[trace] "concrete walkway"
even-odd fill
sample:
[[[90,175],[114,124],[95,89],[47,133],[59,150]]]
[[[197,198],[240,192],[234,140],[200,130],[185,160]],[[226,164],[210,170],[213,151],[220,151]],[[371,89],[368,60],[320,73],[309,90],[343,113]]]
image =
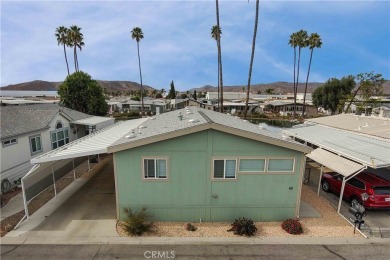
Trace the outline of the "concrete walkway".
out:
[[[12,197],[4,207],[0,209],[1,221],[8,217],[13,215],[23,210],[24,210],[23,198],[23,194],[21,193],[20,193],[13,197]]]

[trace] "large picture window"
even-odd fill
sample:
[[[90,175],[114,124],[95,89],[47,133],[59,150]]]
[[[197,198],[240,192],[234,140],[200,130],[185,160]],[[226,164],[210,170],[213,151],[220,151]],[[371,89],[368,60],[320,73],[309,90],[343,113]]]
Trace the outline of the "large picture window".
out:
[[[235,179],[236,177],[236,160],[222,159],[215,159],[213,163],[213,178],[218,179]]]
[[[51,132],[51,135],[52,149],[55,149],[69,143],[69,131],[66,127],[66,129],[62,129]]]
[[[165,158],[145,158],[144,160],[143,158],[144,170],[144,178],[147,179],[166,179],[167,177],[167,159]]]
[[[294,170],[294,159],[269,159],[268,162],[268,171],[271,172],[293,172]]]
[[[31,153],[33,154],[41,152],[42,150],[41,137],[39,136],[33,136],[35,137],[30,137],[30,143]]]
[[[240,159],[239,162],[239,172],[245,173],[246,172],[256,173],[257,172],[264,172],[265,170],[265,159]]]

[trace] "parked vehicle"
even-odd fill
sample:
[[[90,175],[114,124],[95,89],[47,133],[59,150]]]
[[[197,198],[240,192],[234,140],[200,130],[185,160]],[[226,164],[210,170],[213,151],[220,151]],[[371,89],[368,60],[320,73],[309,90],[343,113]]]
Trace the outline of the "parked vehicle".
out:
[[[368,209],[379,209],[390,208],[390,182],[383,179],[371,173],[363,172],[352,178],[346,182],[344,191],[343,198],[351,203],[352,206],[359,204],[363,206]],[[331,191],[337,194],[340,194],[342,185],[343,176],[339,174],[335,173],[327,173],[323,175],[321,182],[322,189],[327,192]],[[365,193],[368,195],[368,199],[364,202],[361,195]]]

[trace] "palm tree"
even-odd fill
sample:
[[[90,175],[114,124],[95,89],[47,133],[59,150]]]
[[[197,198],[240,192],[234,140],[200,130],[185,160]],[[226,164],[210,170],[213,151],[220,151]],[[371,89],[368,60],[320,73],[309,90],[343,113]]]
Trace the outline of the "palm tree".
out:
[[[298,92],[296,90],[297,87],[296,84],[295,80],[296,82],[296,48],[298,44],[297,37],[297,33],[293,33],[290,35],[290,39],[289,43],[294,49],[294,74],[293,85],[294,101],[294,105],[296,101],[296,94],[294,93]],[[294,112],[294,118],[295,116],[295,110]]]
[[[223,104],[222,105],[223,100],[221,90],[222,86],[221,81],[221,61],[219,40],[220,36],[222,33],[221,29],[218,26],[214,25],[211,29],[211,37],[216,40],[217,44],[218,54],[218,94],[218,103],[219,111],[222,108]]]
[[[223,85],[222,68],[222,64],[221,45],[221,33],[222,35],[219,19],[219,7],[218,0],[216,0],[216,15],[217,25],[218,31],[217,29],[218,34],[216,39],[217,41],[218,54],[219,74],[220,95],[220,104],[221,102],[220,110],[223,114]]]
[[[69,29],[63,26],[59,26],[61,27],[56,28],[55,35],[57,38],[58,45],[63,45],[64,52],[67,69],[68,75],[70,75],[68,62],[67,60],[67,56],[65,46],[68,45],[68,35]]]
[[[135,39],[137,43],[138,58],[139,64],[140,79],[141,89],[141,105],[142,113],[144,110],[143,92],[142,78],[141,67],[140,61],[139,46],[139,41],[144,38],[144,36],[141,28],[139,27],[134,27],[132,31],[131,30],[131,35],[132,39]]]
[[[252,50],[250,64],[248,79],[247,91],[245,108],[244,113],[244,119],[246,119],[248,107],[249,98],[250,90],[251,77],[253,64],[255,49],[256,39],[258,23],[259,9],[259,0],[257,0],[256,3],[256,12],[254,29],[252,45]]]
[[[308,45],[310,49],[310,59],[309,64],[306,81],[304,94],[303,105],[303,110],[302,112],[304,117],[305,113],[306,104],[305,102],[306,98],[306,94],[307,90],[308,82],[310,71],[312,61],[312,57],[314,48],[321,48],[322,44],[321,36],[316,33],[312,33],[308,39]]]
[[[295,118],[296,114],[296,99],[299,83],[299,77],[300,65],[300,61],[301,49],[307,47],[308,45],[308,36],[307,31],[301,30],[296,33],[298,50],[298,58],[297,73],[296,86],[294,94],[294,105],[293,118]]]
[[[78,47],[81,52],[83,46],[85,45],[83,41],[83,34],[79,31],[81,31],[81,28],[75,25],[73,25],[72,27],[71,25],[68,35],[69,35],[68,42],[68,46],[74,48],[74,55],[75,71],[77,72],[79,71],[79,67],[77,53],[77,49]]]

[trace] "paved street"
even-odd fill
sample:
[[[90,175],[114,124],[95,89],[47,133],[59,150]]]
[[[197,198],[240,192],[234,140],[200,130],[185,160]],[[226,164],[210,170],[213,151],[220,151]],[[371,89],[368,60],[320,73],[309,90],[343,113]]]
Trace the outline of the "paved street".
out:
[[[388,260],[390,255],[390,249],[389,245],[284,245],[21,245],[19,246],[7,245],[1,247],[1,259],[105,259],[196,259],[302,259],[363,259]]]

